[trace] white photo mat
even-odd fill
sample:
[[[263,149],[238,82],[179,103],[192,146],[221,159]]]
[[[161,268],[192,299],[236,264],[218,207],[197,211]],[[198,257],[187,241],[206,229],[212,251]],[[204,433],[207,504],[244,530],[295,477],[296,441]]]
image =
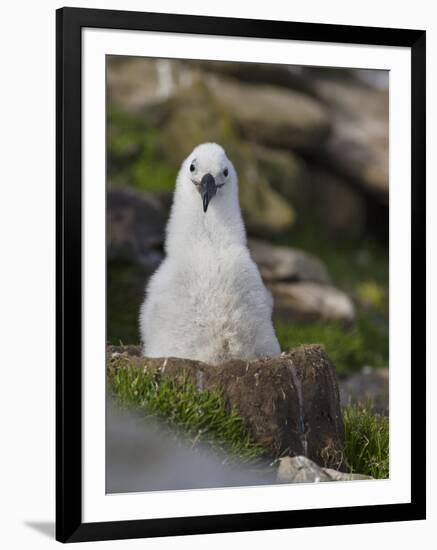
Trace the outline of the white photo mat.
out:
[[[82,163],[83,269],[82,273],[83,295],[82,429],[83,505],[82,522],[93,522],[274,511],[383,504],[406,503],[411,501],[411,438],[410,358],[411,354],[411,57],[409,48],[350,45],[278,40],[95,29],[82,29],[82,126],[83,138]],[[166,491],[106,495],[105,489],[105,424],[106,404],[105,385],[106,299],[106,120],[106,55],[118,55],[254,62],[379,69],[389,70],[390,86],[390,276],[389,280],[390,306],[390,480],[385,480]]]

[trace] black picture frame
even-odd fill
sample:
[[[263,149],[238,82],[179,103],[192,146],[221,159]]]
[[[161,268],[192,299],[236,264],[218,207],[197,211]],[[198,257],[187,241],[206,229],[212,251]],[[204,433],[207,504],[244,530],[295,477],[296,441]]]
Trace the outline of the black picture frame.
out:
[[[196,534],[397,521],[425,519],[426,510],[425,483],[426,462],[425,447],[425,236],[425,75],[426,32],[422,30],[415,30],[224,18],[136,12],[70,8],[61,8],[56,13],[57,156],[56,161],[57,195],[57,230],[56,395],[56,537],[58,541],[69,542]],[[84,27],[260,38],[406,47],[411,49],[411,108],[412,251],[412,324],[411,388],[412,410],[411,499],[411,503],[255,513],[92,523],[82,523],[82,432],[81,428],[82,384],[81,368],[82,340],[82,266],[81,109],[81,32]]]

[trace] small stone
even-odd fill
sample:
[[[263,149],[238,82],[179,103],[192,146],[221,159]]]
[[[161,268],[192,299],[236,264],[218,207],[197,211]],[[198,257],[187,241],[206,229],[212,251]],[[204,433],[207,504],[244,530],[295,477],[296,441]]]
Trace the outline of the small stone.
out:
[[[319,466],[313,461],[304,456],[297,456],[293,457],[284,457],[279,459],[279,466],[277,472],[277,481],[283,483],[308,483],[334,481],[366,480],[373,479],[369,476],[358,474],[346,473],[336,470],[328,468],[323,468]]]
[[[388,414],[389,408],[389,368],[382,368],[376,369],[365,366],[362,371],[347,378],[339,382],[341,401],[342,406],[355,405],[371,406],[374,411],[381,414]]]
[[[248,245],[253,259],[257,264],[265,281],[310,281],[329,285],[331,281],[326,268],[322,261],[308,253],[298,249],[289,247],[271,245],[270,243],[257,239],[249,239]]]
[[[303,456],[298,456],[294,457],[284,457],[279,460],[279,465],[277,473],[277,482],[300,483],[326,481],[330,481],[330,479],[316,463],[309,459]]]
[[[274,313],[279,317],[292,320],[307,321],[321,320],[326,321],[338,321],[347,324],[351,324],[355,319],[355,307],[349,296],[342,291],[330,285],[324,285],[308,281],[309,282],[285,283],[274,283],[268,285],[272,293],[274,300]]]

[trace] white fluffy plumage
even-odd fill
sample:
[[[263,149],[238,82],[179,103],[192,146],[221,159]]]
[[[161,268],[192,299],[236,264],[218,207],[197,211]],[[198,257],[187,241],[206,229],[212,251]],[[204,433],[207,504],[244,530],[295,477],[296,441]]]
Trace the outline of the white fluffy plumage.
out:
[[[200,360],[212,364],[219,364],[232,358],[251,359],[267,356],[279,356],[280,348],[272,324],[272,298],[263,283],[257,267],[251,258],[246,243],[246,235],[239,204],[237,174],[221,146],[213,143],[207,143],[197,146],[183,163],[177,178],[172,207],[166,231],[166,257],[149,281],[140,314],[140,330],[146,357],[176,357]],[[209,178],[216,192],[207,203],[206,213],[202,207],[205,184]]]

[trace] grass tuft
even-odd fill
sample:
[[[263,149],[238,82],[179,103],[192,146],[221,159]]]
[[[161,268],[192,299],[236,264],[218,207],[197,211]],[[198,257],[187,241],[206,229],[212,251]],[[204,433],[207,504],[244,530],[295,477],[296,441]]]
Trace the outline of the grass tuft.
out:
[[[181,430],[194,447],[198,442],[207,443],[217,454],[246,463],[254,461],[264,454],[263,448],[255,443],[243,420],[234,409],[227,408],[219,391],[199,391],[189,382],[176,383],[168,377],[142,371],[134,367],[118,369],[110,366],[108,370],[108,380],[111,393],[119,405],[133,407],[142,412],[145,417],[158,417],[169,427]]]
[[[368,475],[378,479],[389,478],[389,420],[387,417],[374,414],[369,407],[348,406],[343,409],[343,415],[345,430],[345,454],[352,473],[358,473]]]

